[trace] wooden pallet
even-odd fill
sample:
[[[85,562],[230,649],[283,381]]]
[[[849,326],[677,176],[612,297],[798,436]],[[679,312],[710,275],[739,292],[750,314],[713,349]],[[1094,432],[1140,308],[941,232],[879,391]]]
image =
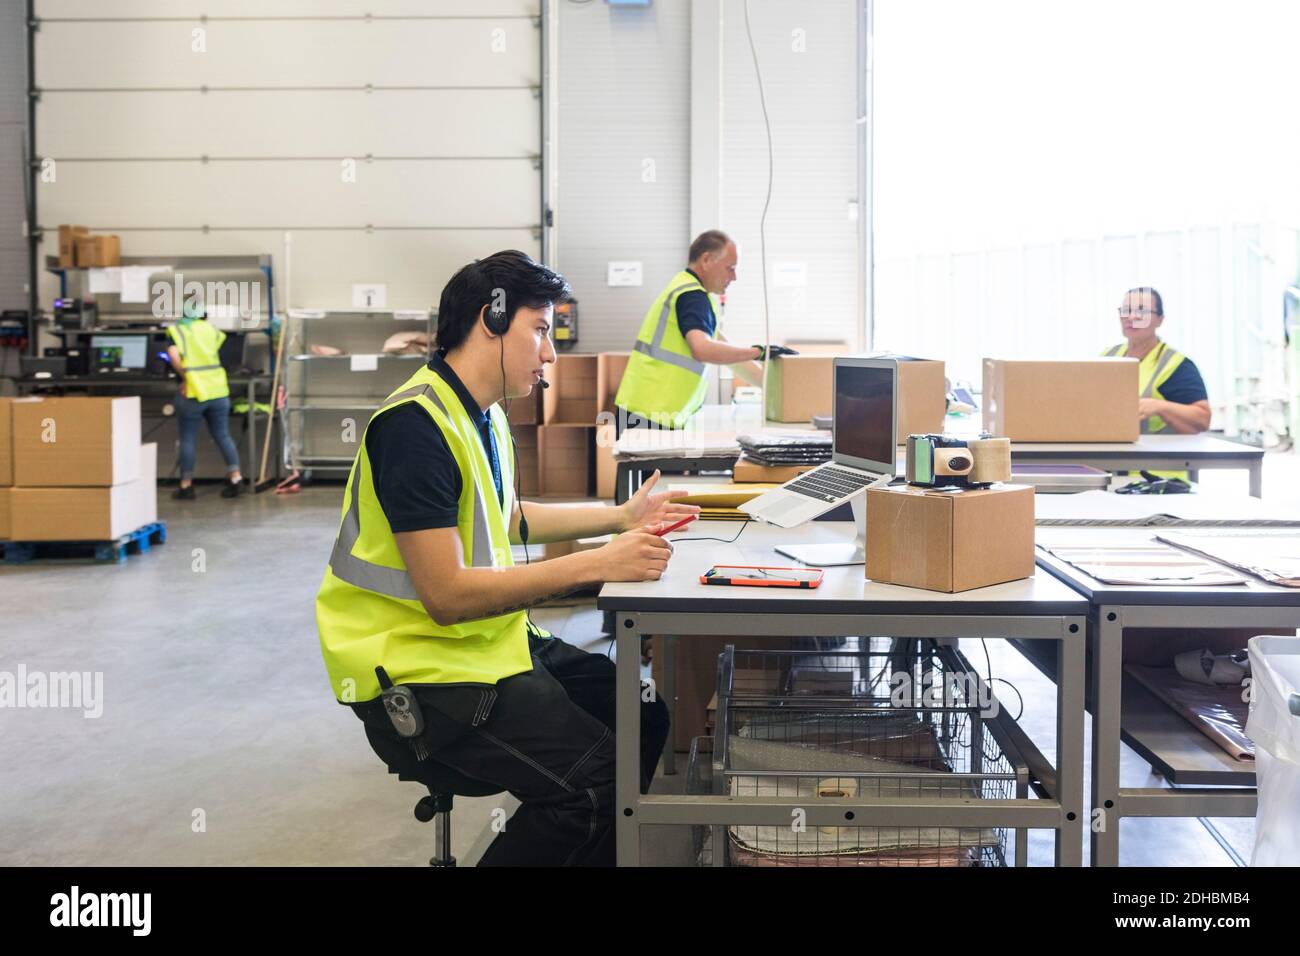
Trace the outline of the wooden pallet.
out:
[[[98,563],[124,563],[128,554],[146,554],[153,545],[166,543],[166,526],[164,522],[154,522],[110,541],[74,541],[0,542],[4,564],[14,564],[34,562],[91,561]]]

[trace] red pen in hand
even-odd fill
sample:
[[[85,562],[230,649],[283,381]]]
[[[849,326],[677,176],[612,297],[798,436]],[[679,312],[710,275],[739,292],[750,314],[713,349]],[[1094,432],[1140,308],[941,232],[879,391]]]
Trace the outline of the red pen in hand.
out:
[[[697,515],[692,514],[685,517],[679,521],[664,529],[654,532],[656,536],[663,536],[682,527],[696,519]]]

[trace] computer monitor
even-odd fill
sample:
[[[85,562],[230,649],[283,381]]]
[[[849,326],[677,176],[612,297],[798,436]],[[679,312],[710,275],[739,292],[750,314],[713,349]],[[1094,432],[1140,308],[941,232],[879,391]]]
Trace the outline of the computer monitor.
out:
[[[148,348],[148,335],[135,335],[92,335],[90,341],[92,368],[109,367],[117,367],[138,370],[146,369]],[[111,360],[116,356],[116,361]]]
[[[836,357],[833,364],[834,386],[833,458],[836,463],[876,472],[895,473],[897,459],[897,360],[882,358]]]

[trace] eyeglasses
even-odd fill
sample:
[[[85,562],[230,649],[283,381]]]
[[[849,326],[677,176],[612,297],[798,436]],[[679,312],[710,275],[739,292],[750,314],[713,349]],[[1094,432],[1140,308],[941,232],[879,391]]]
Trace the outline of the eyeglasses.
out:
[[[1132,310],[1121,307],[1117,310],[1120,318],[1147,318],[1162,315],[1160,311],[1143,308]]]

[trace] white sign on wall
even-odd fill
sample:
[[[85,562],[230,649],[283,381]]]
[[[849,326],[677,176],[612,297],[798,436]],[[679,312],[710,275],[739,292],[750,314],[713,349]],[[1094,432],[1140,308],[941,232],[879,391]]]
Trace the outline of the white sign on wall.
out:
[[[611,287],[620,286],[630,286],[639,287],[643,285],[642,272],[642,261],[608,261],[607,266],[607,285]]]
[[[802,288],[807,286],[807,265],[803,262],[778,262],[773,265],[773,286],[777,288]]]

